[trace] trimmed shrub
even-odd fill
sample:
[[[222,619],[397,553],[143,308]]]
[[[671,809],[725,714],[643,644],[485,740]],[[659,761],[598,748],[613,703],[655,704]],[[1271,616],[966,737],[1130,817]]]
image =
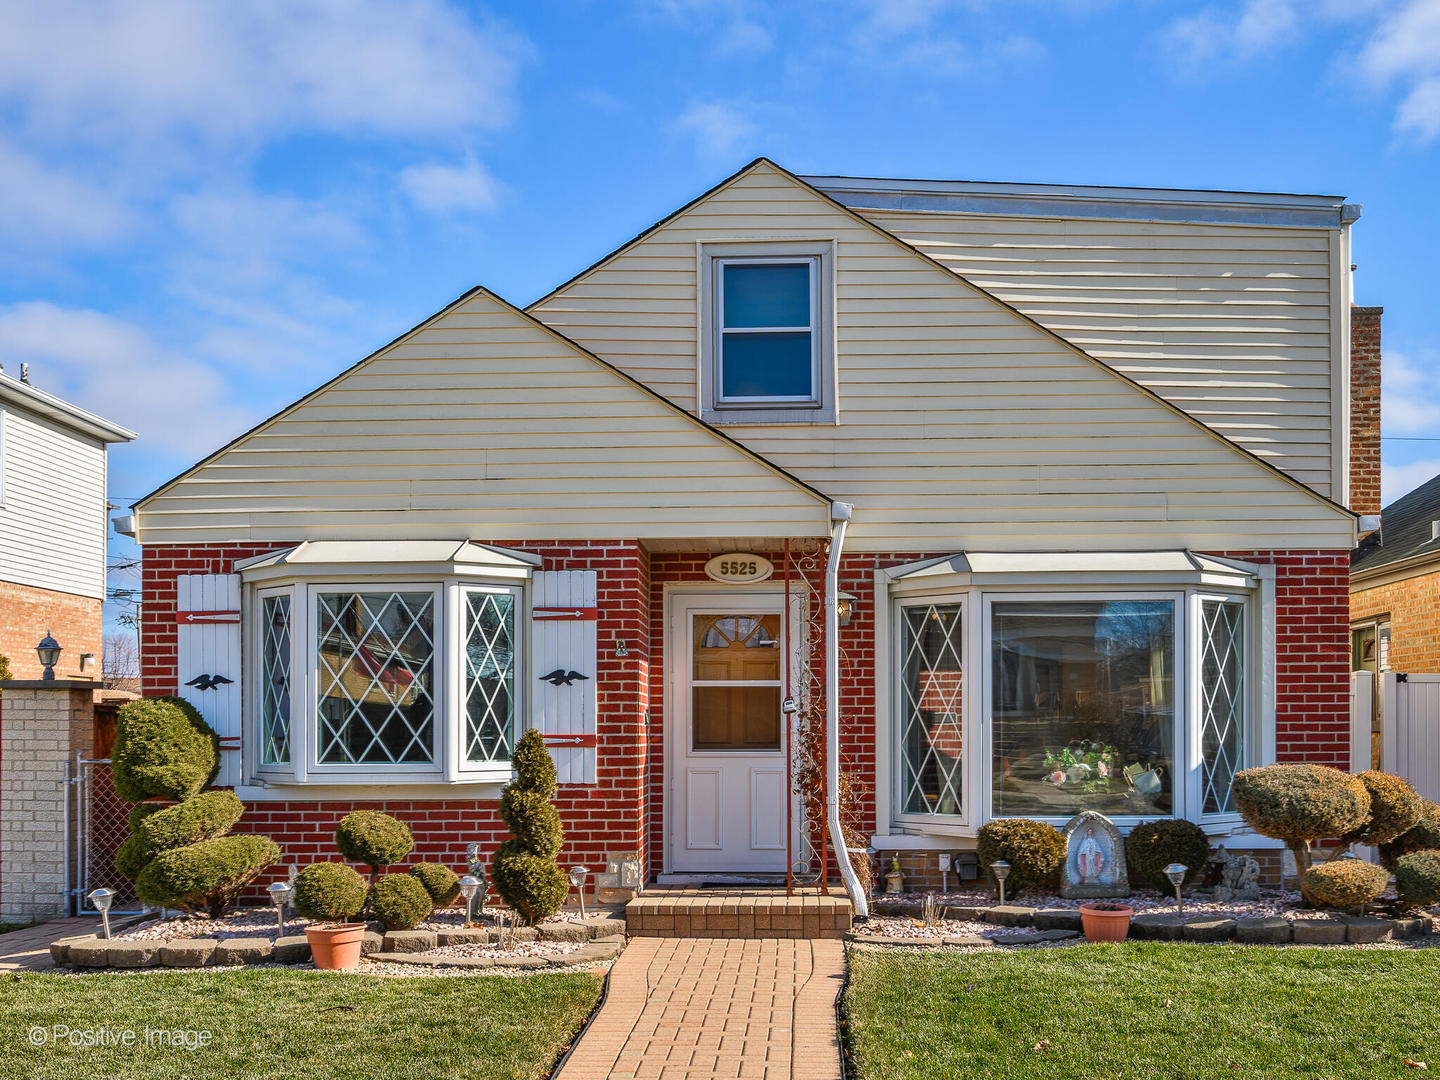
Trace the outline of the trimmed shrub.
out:
[[[1370,811],[1370,796],[1364,781],[1327,767],[1310,764],[1273,764],[1236,773],[1232,789],[1236,805],[1247,824],[1263,835],[1285,841],[1295,856],[1302,895],[1315,902],[1307,887],[1311,840],[1343,837],[1363,827]]]
[[[1426,803],[1411,784],[1403,778],[1379,771],[1373,770],[1357,774],[1356,778],[1365,785],[1370,797],[1370,810],[1363,825],[1343,838],[1347,843],[1360,842],[1375,845],[1391,842],[1418,824]]]
[[[521,737],[511,758],[516,777],[502,792],[498,813],[513,836],[499,846],[492,865],[492,879],[503,900],[528,923],[538,923],[560,909],[570,889],[568,878],[555,860],[563,844],[563,828],[558,815],[549,801],[557,791],[557,770],[540,734],[532,728]]]
[[[219,735],[204,719],[198,708],[187,699],[176,695],[159,695],[152,699],[174,705],[182,711],[196,729],[209,734],[214,755],[214,763],[203,787],[207,788],[215,783],[221,764]]]
[[[367,888],[364,878],[351,866],[341,863],[313,863],[300,871],[295,880],[293,900],[296,911],[305,918],[319,922],[345,922],[353,920],[361,914],[367,901]]]
[[[382,868],[399,862],[412,850],[414,842],[410,829],[398,819],[377,811],[359,810],[349,814],[340,822],[335,834],[336,847],[347,860],[363,864],[370,868],[372,883]]]
[[[387,929],[394,930],[410,929],[426,918],[432,911],[431,897],[418,878],[407,874],[384,874],[376,879],[370,891],[370,905],[375,916]]]
[[[460,877],[442,864],[422,863],[411,866],[408,873],[417,879],[430,897],[434,908],[439,909],[450,907],[460,896]]]
[[[138,830],[142,821],[151,815],[167,808],[166,804],[142,802],[131,807],[128,816],[128,824],[132,834]]]
[[[138,833],[132,833],[117,850],[115,856],[115,867],[120,874],[133,882],[144,868],[153,858],[155,853]]]
[[[1342,908],[1356,907],[1375,899],[1383,892],[1389,882],[1389,873],[1382,867],[1352,858],[1342,858],[1316,866],[1306,871],[1302,880],[1303,890],[1314,902],[1327,906]]]
[[[981,827],[978,833],[978,859],[987,873],[995,861],[1006,861],[1011,867],[1006,890],[1012,896],[1026,889],[1053,884],[1065,857],[1065,842],[1059,830],[1044,822],[1021,818],[994,820]]]
[[[112,773],[115,789],[120,798],[131,803],[154,797],[182,800],[195,795],[205,787],[218,768],[217,736],[192,708],[188,710],[170,700],[148,698],[130,702],[120,708],[117,715],[116,736],[112,754]]]
[[[1173,891],[1173,886],[1162,870],[1171,863],[1180,863],[1188,868],[1184,881],[1188,884],[1200,876],[1209,860],[1210,842],[1203,829],[1195,823],[1181,819],[1162,819],[1137,825],[1126,838],[1125,851],[1130,877],[1164,892]]]
[[[154,906],[180,908],[190,911],[203,909],[216,918],[220,916],[245,886],[279,857],[279,847],[269,837],[254,835],[237,835],[222,837],[160,852],[140,871],[135,880],[137,897]]]
[[[232,790],[220,789],[203,792],[176,805],[159,809],[156,813],[144,816],[135,832],[154,853],[226,835],[244,814],[245,806]]]
[[[1419,820],[1416,825],[1390,842],[1380,844],[1378,850],[1381,863],[1393,872],[1400,858],[1411,853],[1428,850],[1440,850],[1440,805],[1424,800]]]
[[[1394,872],[1399,899],[1407,905],[1422,908],[1427,908],[1440,904],[1440,850],[1426,850],[1406,854],[1397,860]]]

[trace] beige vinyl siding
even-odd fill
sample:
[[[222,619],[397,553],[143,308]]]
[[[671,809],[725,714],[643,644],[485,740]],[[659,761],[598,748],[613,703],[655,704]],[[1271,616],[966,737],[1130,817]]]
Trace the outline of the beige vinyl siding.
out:
[[[824,501],[487,294],[478,291],[139,505],[141,543],[186,543],[251,540],[476,538],[486,540],[622,538],[824,534],[828,517]]]
[[[1204,549],[1350,546],[1353,529],[1348,516],[1257,463],[1213,434],[874,228],[868,226],[763,162],[534,308],[535,315],[689,409],[695,408],[697,320],[696,271],[700,243],[786,237],[837,242],[836,324],[840,417],[835,425],[732,425],[725,430],[800,479],[857,506],[849,542],[858,549],[901,550],[1194,547]]]
[[[106,460],[104,443],[78,434],[46,418],[8,404],[0,407],[0,580],[93,598],[104,597],[107,512],[105,489]]]
[[[1324,494],[1331,494],[1332,362],[1332,229],[1048,218],[865,209],[859,212],[976,283]]]

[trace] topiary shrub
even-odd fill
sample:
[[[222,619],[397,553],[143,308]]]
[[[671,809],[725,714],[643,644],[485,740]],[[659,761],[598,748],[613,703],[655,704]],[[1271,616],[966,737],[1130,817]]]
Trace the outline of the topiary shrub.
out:
[[[513,837],[499,845],[492,867],[492,879],[502,899],[529,924],[540,922],[560,909],[570,889],[568,878],[555,860],[564,842],[561,821],[550,801],[557,789],[557,769],[538,732],[531,729],[520,738],[511,759],[516,778],[502,791],[499,813]]]
[[[459,897],[461,890],[459,876],[443,865],[432,863],[422,863],[411,866],[408,873],[418,880],[429,896],[435,909],[449,908]]]
[[[366,865],[370,868],[370,877],[373,884],[381,869],[400,861],[413,849],[414,841],[410,829],[398,819],[377,811],[359,810],[349,814],[340,822],[335,834],[336,844],[341,854],[348,860]]]
[[[255,835],[235,835],[211,839],[161,852],[145,865],[135,879],[136,893],[143,902],[160,907],[176,907],[191,911],[204,909],[213,917],[219,917],[245,886],[279,857],[279,848],[269,837]]]
[[[387,929],[394,930],[410,929],[425,919],[432,912],[432,902],[429,894],[418,878],[409,874],[384,874],[376,879],[370,891],[370,905],[375,916]]]
[[[143,816],[134,831],[154,853],[226,835],[245,812],[245,806],[232,790],[207,790],[174,806],[158,808],[157,812]]]
[[[173,700],[146,698],[127,703],[118,710],[115,741],[112,751],[112,776],[117,795],[125,801],[135,803],[149,798],[186,799],[196,794],[208,784],[218,768],[217,736],[192,708],[182,707]]]
[[[1377,898],[1388,886],[1389,874],[1383,867],[1353,858],[1343,858],[1324,863],[1307,870],[1302,879],[1302,890],[1313,902],[1326,906],[1341,908],[1357,907]]]
[[[293,901],[296,911],[305,918],[319,922],[345,922],[353,920],[361,914],[367,902],[367,888],[364,878],[351,866],[341,863],[314,863],[301,870],[295,879]]]
[[[1188,868],[1184,880],[1187,884],[1199,877],[1209,859],[1210,843],[1203,829],[1195,823],[1180,819],[1162,819],[1137,825],[1126,838],[1125,849],[1128,870],[1131,878],[1162,891],[1170,891],[1174,887],[1162,870],[1169,864],[1178,863]]]
[[[1399,900],[1408,905],[1421,908],[1427,908],[1440,904],[1440,849],[1413,852],[1402,856],[1396,862],[1394,872]]]
[[[172,704],[183,712],[197,730],[208,734],[211,741],[214,755],[214,762],[210,772],[203,786],[207,788],[214,783],[218,775],[221,763],[220,752],[220,739],[217,732],[205,721],[201,713],[188,699],[175,695],[160,695],[151,699]]]
[[[1024,818],[1008,818],[989,822],[978,830],[978,859],[987,873],[995,861],[1006,861],[1011,868],[1007,883],[1009,894],[1014,895],[1026,889],[1053,884],[1065,858],[1065,843],[1060,831],[1046,823]]]
[[[1440,850],[1440,805],[1423,800],[1420,817],[1415,826],[1388,843],[1381,843],[1378,850],[1381,864],[1394,871],[1399,859],[1405,855],[1423,850]]]
[[[1342,838],[1347,843],[1360,842],[1373,845],[1389,843],[1418,824],[1425,806],[1425,801],[1407,780],[1378,770],[1372,770],[1357,774],[1356,779],[1364,784],[1370,797],[1369,813],[1361,827]]]
[[[1311,864],[1310,841],[1348,835],[1363,826],[1371,810],[1368,787],[1358,778],[1327,767],[1308,764],[1275,764],[1237,772],[1232,789],[1236,805],[1247,824],[1263,835],[1285,841],[1295,856],[1302,894],[1313,903],[1318,899],[1308,892],[1307,872]]]

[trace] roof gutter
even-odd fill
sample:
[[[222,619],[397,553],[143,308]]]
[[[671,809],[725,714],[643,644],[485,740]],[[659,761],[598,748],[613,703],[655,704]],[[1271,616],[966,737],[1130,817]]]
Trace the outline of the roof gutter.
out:
[[[839,586],[838,575],[847,527],[853,512],[853,505],[841,502],[832,502],[830,508],[832,526],[825,581],[826,703],[826,756],[827,820],[831,844],[856,917],[868,917],[868,901],[851,861],[840,818],[839,793],[839,623],[838,608]]]

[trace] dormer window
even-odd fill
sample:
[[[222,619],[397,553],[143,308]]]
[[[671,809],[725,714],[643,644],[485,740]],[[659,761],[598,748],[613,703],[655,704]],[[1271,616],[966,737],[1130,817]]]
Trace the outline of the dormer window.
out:
[[[702,317],[701,414],[713,423],[801,423],[834,420],[833,305],[832,243],[826,242],[712,244],[702,245]]]

